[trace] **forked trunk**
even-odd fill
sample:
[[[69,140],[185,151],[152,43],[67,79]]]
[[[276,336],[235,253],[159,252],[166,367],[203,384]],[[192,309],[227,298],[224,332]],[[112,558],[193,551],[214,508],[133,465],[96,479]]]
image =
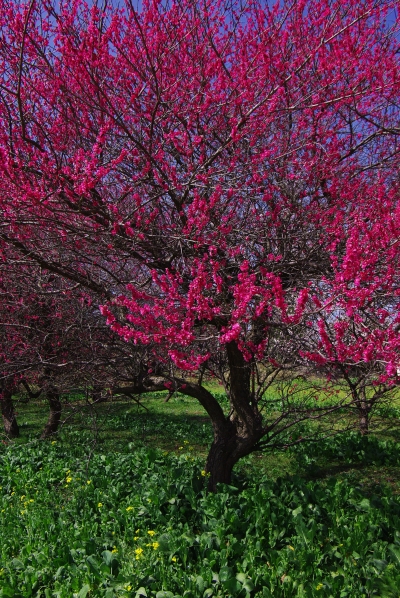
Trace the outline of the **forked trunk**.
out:
[[[10,388],[4,386],[0,393],[1,409],[5,433],[8,438],[15,438],[19,437],[19,429],[16,418],[12,398],[12,392]]]
[[[243,457],[251,453],[255,445],[260,438],[260,433],[244,436],[239,433],[236,427],[232,423],[227,422],[226,430],[217,432],[210,448],[206,464],[206,471],[209,477],[208,484],[209,490],[215,492],[219,483],[229,484],[231,483],[233,467]]]
[[[205,469],[209,477],[208,486],[211,491],[216,491],[218,483],[230,484],[231,480],[233,467],[241,458],[250,454],[254,449],[265,433],[262,423],[262,418],[254,394],[251,390],[251,364],[245,361],[241,352],[235,342],[226,343],[226,348],[229,366],[229,394],[230,408],[229,415],[225,414],[217,399],[205,388],[201,384],[201,378],[198,385],[186,380],[176,379],[178,392],[182,392],[197,399],[207,412],[211,420],[214,432],[214,439],[209,451]],[[166,387],[163,379],[161,388]]]
[[[257,443],[263,435],[262,419],[251,391],[251,366],[244,358],[236,343],[230,342],[226,346],[230,375],[230,389],[229,396],[231,410],[223,425],[214,425],[214,440],[211,446],[207,460],[206,469],[209,476],[209,489],[215,491],[218,483],[230,483],[234,465],[243,457],[251,453]]]
[[[57,432],[59,425],[61,417],[62,407],[58,390],[54,387],[50,387],[47,392],[47,396],[50,408],[49,416],[46,424],[41,436],[42,439],[45,439],[53,435]]]

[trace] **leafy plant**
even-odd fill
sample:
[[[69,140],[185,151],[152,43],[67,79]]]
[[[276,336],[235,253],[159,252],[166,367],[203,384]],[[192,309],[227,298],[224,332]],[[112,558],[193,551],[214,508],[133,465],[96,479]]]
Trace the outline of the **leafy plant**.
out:
[[[74,450],[64,441],[52,443],[33,443],[2,448],[0,456],[0,546],[1,553],[0,596],[39,596],[80,597],[86,596],[170,598],[175,597],[288,597],[346,596],[353,598],[376,595],[394,596],[400,575],[400,500],[386,487],[381,487],[379,495],[368,496],[349,481],[331,479],[305,482],[299,478],[278,479],[275,483],[260,475],[255,486],[248,478],[244,486],[221,486],[216,494],[208,493],[205,488],[206,476],[199,459],[186,449],[175,455],[148,448],[136,449],[134,453],[101,452],[101,447],[87,459],[84,443],[74,442]]]

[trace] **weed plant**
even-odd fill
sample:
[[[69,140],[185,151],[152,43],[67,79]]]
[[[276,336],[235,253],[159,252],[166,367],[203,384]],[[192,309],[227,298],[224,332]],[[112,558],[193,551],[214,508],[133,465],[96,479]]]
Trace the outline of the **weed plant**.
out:
[[[192,454],[190,443],[183,441],[177,455],[146,447],[136,448],[124,454],[100,446],[89,455],[87,448],[90,437],[77,433],[51,443],[35,441],[23,445],[3,446],[0,455],[0,596],[16,598],[35,597],[152,597],[156,598],[267,597],[398,597],[400,584],[400,499],[385,485],[375,495],[349,480],[334,478],[308,480],[291,476],[274,481],[261,474],[257,476],[236,476],[233,486],[222,486],[216,494],[207,493],[202,460]],[[300,449],[293,459],[315,461],[318,445],[328,460],[330,450],[338,456],[338,446],[335,439]],[[398,463],[400,454],[396,446],[373,440],[371,454],[378,452],[380,465]],[[365,441],[350,437],[343,458],[350,461],[356,447],[362,448]]]

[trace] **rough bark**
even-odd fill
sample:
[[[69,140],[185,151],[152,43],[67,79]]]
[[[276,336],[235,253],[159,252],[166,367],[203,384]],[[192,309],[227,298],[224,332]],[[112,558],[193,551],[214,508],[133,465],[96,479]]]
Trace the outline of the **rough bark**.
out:
[[[15,438],[19,437],[19,429],[16,418],[12,398],[12,389],[4,385],[0,391],[1,407],[4,429],[5,433],[8,438]]]
[[[368,435],[369,431],[369,410],[366,408],[360,407],[359,410],[359,427],[360,433],[363,437],[364,436]]]
[[[359,391],[359,395],[358,399],[356,403],[358,412],[359,420],[359,430],[361,435],[364,436],[368,435],[369,431],[369,418],[373,403],[373,401],[369,401],[366,395],[365,387],[361,387]]]
[[[209,451],[206,464],[206,471],[209,476],[208,486],[211,491],[215,492],[219,483],[230,484],[231,482],[233,469],[236,463],[243,457],[249,454],[254,450],[254,446],[260,438],[259,434],[243,436],[243,430],[236,429],[234,424],[227,420],[224,430],[220,429],[218,433],[214,433],[214,439]]]
[[[41,439],[45,439],[53,435],[57,432],[59,425],[61,417],[62,407],[58,390],[54,387],[52,387],[47,390],[47,397],[49,404],[50,410],[47,422],[45,426],[41,435]]]
[[[231,410],[229,415],[222,423],[214,422],[214,439],[209,452],[206,465],[206,470],[209,475],[209,489],[215,491],[219,483],[231,483],[232,470],[235,464],[243,457],[251,453],[263,434],[262,418],[260,414],[251,391],[251,365],[245,361],[241,352],[235,342],[227,343],[227,352],[230,374],[230,387],[229,394]]]

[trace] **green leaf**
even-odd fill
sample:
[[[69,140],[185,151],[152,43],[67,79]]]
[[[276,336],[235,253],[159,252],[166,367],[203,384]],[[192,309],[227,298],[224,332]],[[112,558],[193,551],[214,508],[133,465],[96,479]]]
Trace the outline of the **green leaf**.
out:
[[[10,598],[14,598],[15,596],[15,588],[13,588],[8,585],[1,588],[1,596]]]
[[[60,566],[57,570],[54,576],[55,581],[56,580],[60,578],[63,574],[65,570],[65,568],[64,566]]]
[[[174,598],[174,594],[172,592],[166,591],[160,591],[156,593],[156,598]]]
[[[171,551],[171,536],[168,534],[161,534],[158,538],[159,546],[159,550],[164,553],[167,553]]]
[[[16,558],[13,558],[11,562],[14,568],[17,569],[24,569],[25,567],[24,563],[20,560]]]
[[[143,597],[147,597],[147,593],[145,588],[144,587],[140,587],[137,591],[135,595],[135,598]]]
[[[400,549],[394,546],[395,545],[391,545],[390,544],[389,549],[394,557],[394,559],[399,567],[400,565]]]
[[[247,579],[243,584],[243,589],[247,590],[245,591],[247,592],[251,592],[253,591],[255,586],[254,585],[251,579]]]
[[[367,511],[370,510],[371,507],[369,499],[365,498],[360,501],[360,502],[357,506],[358,509],[363,511]]]
[[[90,590],[90,586],[87,584],[85,584],[81,589],[78,594],[77,598],[86,598],[87,595]]]
[[[102,552],[102,554],[103,560],[108,567],[111,567],[111,563],[113,559],[113,555],[110,550],[106,550]]]
[[[88,565],[92,572],[98,580],[102,580],[102,576],[99,570],[99,564],[93,555],[90,555],[86,560]]]
[[[225,566],[220,569],[219,577],[221,582],[223,583],[227,581],[228,579],[232,578],[233,571],[232,570],[230,567]]]
[[[204,577],[198,576],[196,578],[196,585],[199,591],[200,592],[204,592],[205,588],[205,582],[203,578]]]
[[[223,583],[224,588],[230,592],[232,594],[233,594],[240,591],[242,587],[240,583],[236,580],[237,579],[232,577],[224,582]]]
[[[380,559],[372,559],[372,562],[375,568],[380,572],[381,572],[385,569],[387,565],[387,561]]]

